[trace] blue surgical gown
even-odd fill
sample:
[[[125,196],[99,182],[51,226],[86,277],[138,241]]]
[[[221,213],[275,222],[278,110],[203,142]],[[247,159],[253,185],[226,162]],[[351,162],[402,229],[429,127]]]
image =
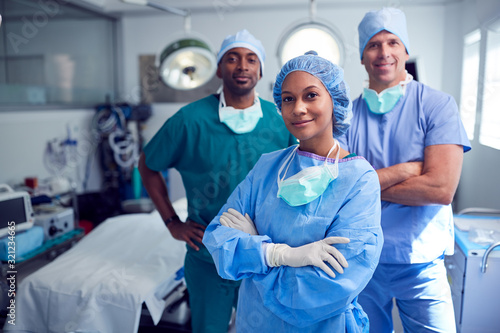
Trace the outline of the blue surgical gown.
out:
[[[366,316],[357,303],[357,296],[369,281],[377,265],[383,242],[380,220],[380,187],[376,172],[364,158],[356,157],[339,160],[339,177],[331,182],[323,195],[308,204],[294,207],[290,206],[277,196],[278,187],[277,183],[278,171],[285,158],[294,148],[293,147],[263,155],[241,184],[236,188],[218,214],[206,229],[203,241],[213,258],[220,276],[227,279],[238,280],[243,279],[240,289],[236,325],[238,332],[362,332],[367,329]],[[285,243],[295,248],[330,236],[340,236],[350,238],[350,244],[333,244],[345,257],[349,265],[344,272],[332,278],[319,268],[311,266],[297,268],[286,266],[270,267],[266,264],[263,243]],[[233,228],[222,226],[219,221],[220,215],[231,207],[242,213],[249,213],[260,235],[253,236]],[[293,159],[287,174],[287,178],[305,168],[322,164],[325,158],[298,150],[298,154]]]

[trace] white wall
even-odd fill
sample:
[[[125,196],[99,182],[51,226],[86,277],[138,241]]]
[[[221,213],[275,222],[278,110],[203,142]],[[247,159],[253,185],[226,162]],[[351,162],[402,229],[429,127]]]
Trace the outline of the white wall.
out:
[[[71,178],[76,184],[79,192],[83,191],[82,187],[85,176],[86,164],[90,156],[89,177],[86,190],[90,192],[97,191],[101,188],[101,175],[96,143],[91,134],[91,123],[94,113],[93,109],[80,109],[82,110],[30,111],[0,112],[0,184],[6,183],[12,186],[23,182],[25,177],[36,177],[41,181],[51,179],[60,175]],[[48,142],[54,139],[63,140],[67,138],[67,128],[71,129],[71,137],[77,140],[77,164],[71,163],[59,173],[53,173],[44,165],[44,153]],[[183,104],[153,104],[153,114],[143,128],[144,140],[149,141],[165,121],[169,117],[175,113]],[[170,173],[171,200],[177,200],[185,195],[180,175],[173,169]]]
[[[264,76],[257,88],[262,97],[271,99],[270,86],[279,70],[278,60],[276,55],[279,38],[293,23],[308,17],[308,5],[302,7],[292,6],[292,8],[268,8],[262,11],[252,10],[239,10],[238,6],[219,15],[215,8],[202,13],[192,13],[192,31],[203,35],[212,45],[216,52],[222,41],[228,34],[233,34],[244,27],[262,41],[267,53]],[[121,28],[124,36],[124,86],[120,95],[132,102],[138,101],[138,85],[139,81],[138,58],[140,54],[156,54],[172,40],[171,34],[183,32],[183,17],[161,13],[162,15],[125,17]],[[401,8],[406,12],[411,43],[411,58],[417,58],[421,65],[424,82],[437,89],[442,89],[442,70],[444,46],[446,43],[446,31],[443,23],[446,12],[445,5],[427,5],[423,6],[411,5]],[[356,5],[339,7],[326,3],[321,3],[317,6],[318,12],[317,17],[330,22],[341,33],[346,51],[346,58],[344,63],[345,77],[351,88],[352,97],[357,97],[362,89],[362,81],[367,78],[365,71],[360,63],[358,45],[357,26],[366,11],[374,8]]]
[[[411,46],[411,57],[418,59],[423,83],[452,94],[458,102],[460,91],[462,36],[479,25],[475,17],[476,2],[471,0],[443,5],[420,5],[412,1],[400,8],[406,12]],[[43,165],[43,151],[48,140],[66,135],[67,123],[86,134],[94,110],[83,110],[73,110],[21,112],[0,112],[0,183],[10,183],[22,181],[23,177],[35,175],[45,178],[49,174]],[[263,42],[267,54],[264,77],[257,87],[262,97],[271,99],[270,86],[279,69],[276,53],[279,38],[293,23],[308,16],[308,7],[275,8],[271,7],[264,10],[240,9],[237,5],[222,13],[213,9],[192,13],[192,31],[202,33],[216,50],[225,36],[243,28],[247,29]],[[120,101],[139,102],[139,75],[138,56],[144,54],[156,54],[172,40],[174,34],[183,32],[183,18],[161,12],[147,16],[141,15],[124,17],[118,30],[123,39],[118,42],[120,49],[118,62],[121,66],[119,75]],[[345,2],[340,6],[322,2],[318,4],[317,18],[329,20],[341,34],[346,48],[345,77],[351,88],[351,97],[357,97],[362,89],[362,81],[367,78],[359,59],[357,26],[366,11],[372,9],[359,3],[348,6]],[[496,175],[488,166],[500,164],[498,151],[474,147],[472,153],[466,154],[462,180],[457,198],[460,206],[469,206],[476,203],[494,207],[499,205],[493,198],[499,198],[500,187],[488,180]],[[154,116],[146,123],[145,136],[148,140],[169,115],[179,108],[179,104],[158,104],[153,106]],[[485,195],[490,201],[483,201],[482,196],[474,195],[478,182],[487,189]],[[481,159],[483,153],[494,162],[480,166],[470,163],[474,159]],[[94,178],[90,184],[93,189],[99,186],[99,171],[91,171]]]
[[[471,142],[472,150],[465,155],[462,175],[457,193],[455,209],[459,210],[471,207],[480,207],[500,209],[500,178],[498,175],[498,167],[500,164],[500,153],[498,150],[479,144],[476,124],[475,140]],[[466,0],[461,7],[462,25],[462,33],[463,35],[485,26],[489,22],[494,19],[500,19],[500,2],[496,0]]]
[[[37,177],[40,181],[57,176],[69,177],[78,183],[80,191],[84,175],[86,162],[89,155],[94,156],[95,145],[89,133],[90,125],[93,114],[93,110],[59,110],[55,111],[37,110],[35,111],[24,111],[0,112],[0,183],[6,183],[12,185],[22,183],[25,177]],[[72,132],[71,136],[78,141],[77,150],[77,164],[70,163],[67,168],[61,169],[62,173],[51,172],[44,164],[44,153],[48,142],[54,139],[63,140],[67,138],[67,128]],[[100,173],[97,160],[93,160],[90,170],[91,178],[88,184],[88,191],[100,189]]]
[[[101,19],[85,19],[70,21],[58,18],[43,20],[44,11],[40,9],[32,17],[27,14],[20,19],[10,23],[19,34],[12,33],[16,38],[4,40],[5,54],[9,56],[39,57],[43,59],[41,68],[34,68],[41,74],[43,83],[46,89],[41,89],[42,95],[37,101],[43,100],[49,103],[60,102],[84,104],[91,100],[104,100],[110,94],[111,80],[110,55],[102,50],[103,45],[107,46],[112,44],[111,23]],[[0,183],[14,185],[22,183],[25,177],[36,176],[41,182],[51,177],[60,176],[68,177],[75,181],[78,190],[82,191],[88,154],[92,156],[96,147],[90,136],[90,123],[94,113],[94,109],[50,109],[44,108],[22,111],[17,108],[10,109],[1,107],[0,116]],[[76,151],[76,164],[73,163],[60,172],[50,171],[44,164],[44,152],[48,142],[55,139],[60,140],[67,138],[68,127],[78,143]],[[88,191],[100,190],[100,172],[97,160],[93,159],[90,169],[90,177],[87,187]],[[31,82],[29,76],[24,78],[17,75],[13,81],[17,83]],[[84,39],[77,31],[86,31],[89,38]],[[59,6],[52,15],[58,14]],[[63,36],[67,38],[57,38],[53,36]]]

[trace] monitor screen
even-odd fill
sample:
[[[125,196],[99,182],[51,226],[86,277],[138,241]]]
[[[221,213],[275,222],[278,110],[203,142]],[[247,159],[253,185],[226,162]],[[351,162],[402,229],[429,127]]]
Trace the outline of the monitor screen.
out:
[[[11,199],[0,201],[0,228],[4,228],[7,227],[9,222],[13,221],[17,224],[23,223],[28,221],[28,218],[26,216],[26,211],[23,197],[19,197]]]

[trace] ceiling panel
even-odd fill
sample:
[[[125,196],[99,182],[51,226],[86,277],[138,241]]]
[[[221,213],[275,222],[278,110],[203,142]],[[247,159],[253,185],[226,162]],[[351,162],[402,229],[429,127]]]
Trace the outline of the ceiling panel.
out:
[[[207,0],[151,0],[151,2],[161,5],[169,6],[182,9],[188,9],[193,12],[204,11],[208,9],[212,9],[217,6],[228,6],[237,9],[254,9],[276,7],[304,6],[305,8],[309,8],[310,0]],[[131,14],[138,13],[145,13],[157,11],[155,9],[148,7],[125,3],[120,0],[75,0],[73,1],[99,8],[104,12],[113,13]],[[380,7],[389,5],[387,1],[361,0],[315,0],[317,7],[326,6],[348,6],[352,7],[369,5],[373,7]],[[398,0],[398,6],[440,5],[460,2],[463,0]]]

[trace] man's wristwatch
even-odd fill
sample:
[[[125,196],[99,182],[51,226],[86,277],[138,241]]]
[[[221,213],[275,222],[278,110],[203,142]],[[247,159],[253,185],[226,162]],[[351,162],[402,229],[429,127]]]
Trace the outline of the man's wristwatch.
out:
[[[167,225],[173,221],[176,220],[180,220],[178,216],[179,215],[173,215],[173,216],[164,221],[165,225]]]

